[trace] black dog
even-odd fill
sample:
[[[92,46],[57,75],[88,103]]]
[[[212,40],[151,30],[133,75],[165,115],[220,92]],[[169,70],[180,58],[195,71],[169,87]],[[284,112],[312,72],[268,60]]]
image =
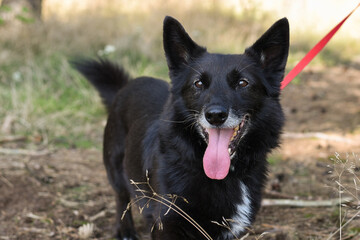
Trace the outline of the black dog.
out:
[[[122,221],[121,217],[131,198],[141,195],[129,181],[146,182],[146,171],[150,180],[150,185],[158,195],[151,195],[152,189],[146,186],[141,188],[150,192],[150,196],[173,196],[184,197],[187,201],[177,200],[176,204],[193,218],[209,235],[213,239],[233,239],[242,235],[253,221],[261,203],[261,193],[266,180],[267,170],[266,156],[273,148],[277,147],[284,120],[282,109],[279,102],[280,84],[283,78],[288,54],[289,42],[289,28],[287,19],[279,20],[249,48],[243,54],[235,55],[211,54],[192,40],[178,21],[170,17],[164,19],[163,43],[171,80],[171,86],[164,81],[148,77],[143,77],[131,80],[122,68],[104,60],[95,61],[89,60],[74,62],[75,66],[99,91],[109,112],[108,122],[105,131],[103,157],[109,180],[116,193],[117,211],[116,235],[120,239],[138,239],[133,224],[131,213],[127,212]],[[158,204],[145,198],[138,203],[145,208],[143,214],[148,221],[150,227],[156,223],[152,233],[153,239],[179,240],[190,239],[209,239],[180,215],[162,204]],[[228,218],[231,231],[214,223],[223,221]]]

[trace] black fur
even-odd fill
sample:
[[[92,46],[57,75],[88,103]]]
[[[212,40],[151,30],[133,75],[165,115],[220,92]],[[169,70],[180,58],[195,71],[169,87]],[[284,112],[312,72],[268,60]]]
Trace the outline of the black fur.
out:
[[[108,61],[103,59],[99,59],[99,61],[85,59],[85,60],[72,61],[71,64],[89,80],[98,90],[108,111],[110,111],[113,102],[118,90],[127,84],[129,80],[129,76],[123,69],[112,63]]]
[[[241,223],[231,223],[231,227],[235,229],[236,237],[241,236],[254,219],[261,203],[261,192],[266,180],[267,168],[266,155],[279,144],[279,138],[284,119],[282,110],[279,102],[280,86],[284,73],[289,47],[289,29],[287,19],[282,19],[275,23],[255,44],[240,55],[211,54],[192,40],[178,21],[167,16],[164,21],[164,48],[171,80],[171,86],[164,81],[148,77],[137,78],[131,81],[121,68],[103,60],[75,62],[74,66],[98,89],[109,111],[109,115],[104,137],[104,162],[110,182],[116,193],[117,207],[117,216],[116,237],[120,239],[137,239],[130,211],[122,221],[121,216],[131,198],[140,195],[130,183],[129,179],[139,182],[145,182],[148,170],[151,186],[160,195],[172,194],[186,198],[187,202],[177,199],[176,204],[193,218],[214,239],[235,239],[226,228],[216,225],[212,221],[222,222],[223,218],[228,219],[235,217]],[[241,139],[235,141],[234,154],[228,174],[218,180],[211,179],[204,173],[203,164],[204,153],[207,147],[207,134],[201,130],[211,128],[221,130],[234,127],[234,121],[241,126]],[[165,215],[168,210],[164,205],[151,202],[146,207],[143,214],[148,221],[149,231],[153,223],[157,223],[152,233],[152,239],[206,239],[202,234],[180,215],[171,210]],[[158,217],[162,218],[163,230],[158,229],[159,224]],[[141,185],[142,189],[151,191],[148,187]],[[138,203],[144,207],[145,200]]]

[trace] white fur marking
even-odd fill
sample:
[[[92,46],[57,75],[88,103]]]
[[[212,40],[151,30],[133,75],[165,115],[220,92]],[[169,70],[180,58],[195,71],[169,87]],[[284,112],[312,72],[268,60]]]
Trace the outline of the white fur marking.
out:
[[[241,122],[242,119],[241,119],[238,117],[230,110],[228,117],[224,123],[219,127],[222,128],[234,128],[238,126]],[[215,127],[209,123],[206,119],[204,111],[204,109],[203,109],[200,115],[199,119],[199,123],[202,127],[206,129]]]
[[[262,63],[265,63],[266,57],[264,53],[262,51],[260,59]]]
[[[230,223],[232,233],[230,232],[225,233],[225,239],[232,239],[234,238],[233,233],[236,237],[241,233],[251,224],[250,219],[250,215],[252,210],[251,207],[251,202],[247,187],[246,186],[243,182],[240,182],[240,186],[242,195],[242,203],[236,205],[236,212],[231,218],[234,222]]]

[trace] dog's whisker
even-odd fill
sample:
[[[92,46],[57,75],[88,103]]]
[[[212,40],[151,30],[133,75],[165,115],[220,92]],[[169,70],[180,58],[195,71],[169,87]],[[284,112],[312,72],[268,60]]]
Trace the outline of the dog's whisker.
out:
[[[185,120],[179,121],[173,120],[163,119],[159,119],[160,121],[172,123],[184,123],[187,121]]]
[[[196,65],[197,63],[197,65],[203,73],[204,71],[203,67],[196,59],[192,59],[192,60]]]
[[[247,65],[246,66],[239,70],[239,74],[240,73],[245,70],[249,67],[255,65],[254,63],[251,63]]]
[[[188,67],[194,71],[198,74],[201,75],[202,73],[191,66],[189,64],[183,63],[184,65]]]
[[[187,111],[194,113],[195,114],[199,114],[200,112],[200,111],[192,109],[190,109]]]

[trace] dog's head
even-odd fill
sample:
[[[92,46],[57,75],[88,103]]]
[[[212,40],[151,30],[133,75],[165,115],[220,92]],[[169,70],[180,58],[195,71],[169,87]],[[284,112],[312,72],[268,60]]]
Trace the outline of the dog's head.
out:
[[[215,54],[209,53],[205,48],[198,45],[192,40],[178,21],[170,17],[166,17],[164,21],[163,43],[172,83],[172,94],[179,96],[188,115],[186,119],[193,119],[197,130],[207,144],[203,160],[204,171],[209,178],[216,179],[222,179],[226,177],[229,171],[232,159],[236,154],[242,141],[251,131],[254,125],[261,125],[265,128],[272,122],[267,123],[266,118],[271,119],[272,111],[282,111],[278,103],[280,92],[280,84],[283,78],[289,49],[289,27],[287,19],[282,19],[278,21],[259,38],[252,46],[245,50],[244,54],[233,55]],[[271,109],[269,102],[273,102],[276,106]]]

